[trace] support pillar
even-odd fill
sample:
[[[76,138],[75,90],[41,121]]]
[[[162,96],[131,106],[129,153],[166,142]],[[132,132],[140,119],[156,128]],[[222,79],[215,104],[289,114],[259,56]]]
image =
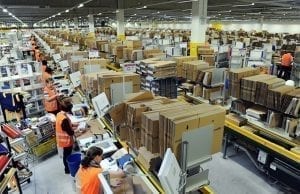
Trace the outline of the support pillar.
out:
[[[75,17],[74,19],[73,17],[74,25],[74,29],[78,29],[79,27],[79,22],[77,17]]]
[[[265,18],[261,17],[260,22],[260,29],[259,29],[261,33],[263,31],[264,19]]]
[[[69,29],[69,23],[68,19],[65,19],[64,21],[66,29]]]
[[[192,26],[191,33],[190,52],[190,56],[198,56],[197,49],[198,46],[202,44],[205,44],[206,33],[207,25],[207,8],[208,0],[200,0],[196,1],[193,1],[192,4]]]
[[[89,16],[88,14],[88,18],[89,30],[90,35],[91,34],[95,34],[94,18],[94,17],[91,13]]]
[[[124,16],[124,9],[120,9],[116,11],[117,25],[117,39],[121,41],[124,41],[126,39],[125,35],[125,31]]]

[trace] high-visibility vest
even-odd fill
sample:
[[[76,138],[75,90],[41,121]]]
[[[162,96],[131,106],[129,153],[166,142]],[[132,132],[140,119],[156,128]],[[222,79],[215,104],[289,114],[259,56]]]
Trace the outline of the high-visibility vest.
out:
[[[63,131],[62,128],[62,123],[64,119],[67,119],[71,127],[71,122],[67,116],[66,113],[62,112],[60,112],[57,114],[56,121],[56,138],[58,147],[62,148],[66,147],[70,147],[72,146],[74,142],[73,141],[73,137],[67,134],[67,132]]]
[[[98,194],[102,193],[102,190],[100,181],[98,177],[98,174],[102,172],[102,170],[101,168],[91,167],[86,168],[80,167],[80,168],[77,173],[76,177],[78,182],[77,183],[78,187],[80,188],[81,194]]]
[[[282,66],[284,66],[289,67],[291,64],[293,60],[293,58],[291,54],[289,53],[285,54],[282,56],[282,58],[281,62]]]
[[[48,112],[50,112],[58,110],[58,104],[56,99],[52,100],[53,101],[48,101],[45,99],[44,98],[44,102],[45,110]],[[56,95],[56,91],[55,88],[51,89],[47,87],[45,87],[44,90],[44,96],[48,98],[52,97],[52,96]]]

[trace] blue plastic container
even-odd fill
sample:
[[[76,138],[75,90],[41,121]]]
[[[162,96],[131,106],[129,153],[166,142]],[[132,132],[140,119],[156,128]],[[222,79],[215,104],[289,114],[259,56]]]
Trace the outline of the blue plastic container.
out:
[[[80,166],[81,158],[81,154],[79,153],[73,153],[75,154],[71,154],[67,159],[67,162],[69,167],[70,173],[72,177],[76,177],[75,176]]]

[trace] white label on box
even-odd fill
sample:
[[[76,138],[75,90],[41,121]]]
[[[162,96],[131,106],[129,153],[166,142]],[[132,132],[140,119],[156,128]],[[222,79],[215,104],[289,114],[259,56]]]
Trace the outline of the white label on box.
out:
[[[60,68],[61,66],[62,71],[65,71],[69,68],[69,64],[67,60],[65,60],[60,62],[59,61]]]
[[[98,58],[99,56],[99,51],[97,50],[92,50],[94,51],[89,51],[89,58]]]
[[[81,78],[81,74],[80,71],[76,71],[78,72],[75,72],[71,74],[70,73],[70,78],[74,86],[74,87],[78,87],[81,83],[80,78]]]
[[[134,63],[124,63],[123,66],[123,71],[127,73],[134,72],[136,71],[136,64]]]
[[[53,57],[53,61],[54,59],[55,63],[58,63],[61,59],[61,55],[59,54],[54,54]]]

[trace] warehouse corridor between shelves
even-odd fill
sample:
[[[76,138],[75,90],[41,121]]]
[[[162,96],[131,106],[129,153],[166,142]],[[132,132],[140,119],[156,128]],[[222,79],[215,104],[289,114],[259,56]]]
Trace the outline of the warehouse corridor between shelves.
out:
[[[223,159],[222,153],[213,154],[213,160],[204,165],[204,168],[208,167],[210,170],[209,177],[211,185],[216,194],[246,194],[250,193],[271,194],[279,194],[288,193],[279,190],[275,186],[270,184],[265,175],[259,173],[248,159],[245,154],[239,154],[227,159]],[[64,174],[61,157],[57,154],[38,163],[37,161],[33,168],[31,168],[33,173],[31,183],[22,185],[23,193],[26,194],[76,194],[74,189],[73,178],[69,175]]]

